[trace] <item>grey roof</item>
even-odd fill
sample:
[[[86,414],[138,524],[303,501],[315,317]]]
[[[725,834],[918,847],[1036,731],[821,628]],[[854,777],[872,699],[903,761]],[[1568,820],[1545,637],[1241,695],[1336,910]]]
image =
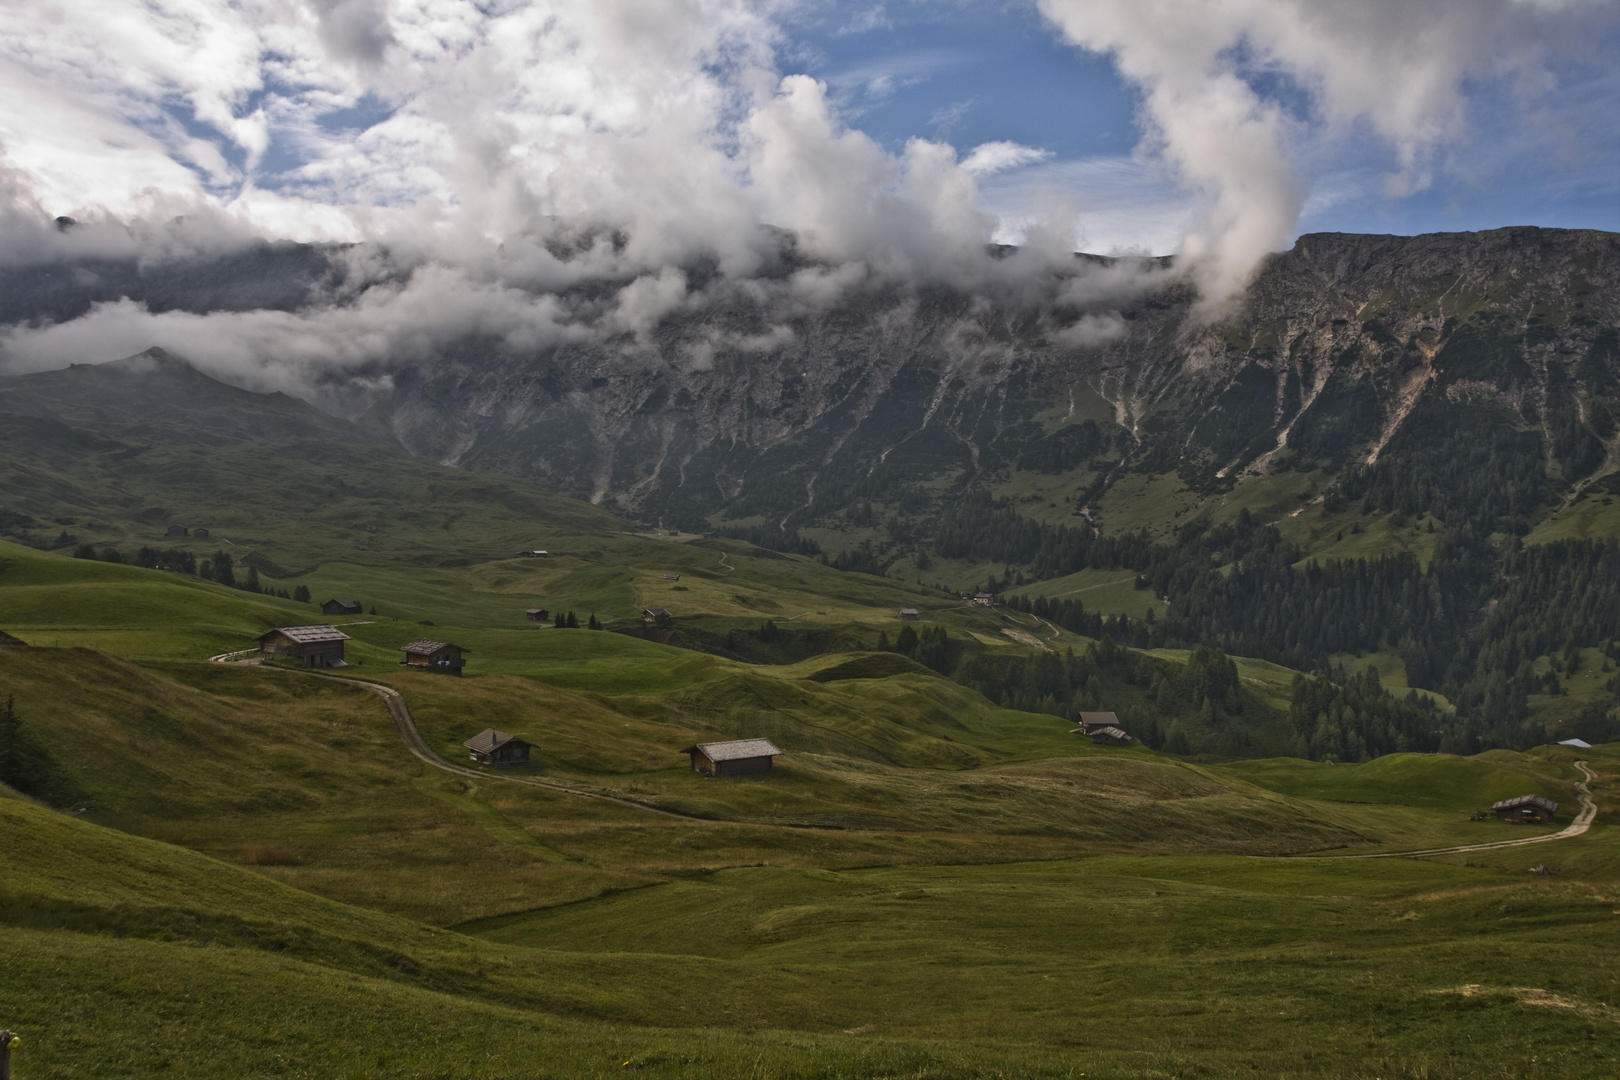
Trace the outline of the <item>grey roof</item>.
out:
[[[1092,729],[1088,733],[1094,736],[1101,736],[1109,738],[1120,739],[1128,741],[1135,741],[1133,737],[1123,730],[1117,727],[1111,726],[1106,726],[1100,728]]]
[[[324,603],[334,603],[345,606],[354,607],[361,607],[358,603],[352,599],[333,597]]]
[[[718,762],[763,757],[773,757],[784,753],[767,739],[757,738],[724,742],[700,743],[681,751],[682,753],[701,752],[712,761]]]
[[[1545,809],[1550,813],[1556,811],[1558,804],[1538,795],[1528,795],[1500,801],[1493,804],[1492,810],[1509,809],[1521,806],[1532,805]]]
[[[450,643],[426,640],[416,640],[398,648],[398,650],[411,655],[430,655],[446,648],[452,648],[462,652],[471,651]]]
[[[271,633],[281,633],[296,643],[307,644],[350,640],[349,636],[330,625],[312,625],[295,627],[279,627],[260,636],[261,638]]]
[[[1587,749],[1591,748],[1591,744],[1579,738],[1570,738],[1559,742],[1558,745],[1571,746],[1571,747]]]
[[[914,615],[918,614],[918,610],[916,608],[908,607],[902,607],[899,612],[903,615]]]
[[[461,744],[471,750],[484,753],[490,753],[503,746],[514,743],[520,743],[524,745],[533,745],[515,736],[490,728],[488,728]]]
[[[1111,726],[1117,726],[1119,722],[1117,715],[1113,712],[1090,712],[1082,711],[1077,714],[1077,721],[1084,727]]]

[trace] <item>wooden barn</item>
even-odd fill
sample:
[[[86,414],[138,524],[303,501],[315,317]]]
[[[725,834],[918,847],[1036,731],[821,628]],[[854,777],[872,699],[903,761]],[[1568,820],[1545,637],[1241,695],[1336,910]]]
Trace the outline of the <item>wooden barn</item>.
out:
[[[258,638],[260,653],[269,656],[285,656],[300,660],[305,668],[345,667],[344,642],[350,638],[329,624],[308,626],[274,628]]]
[[[980,592],[973,597],[972,603],[979,606],[988,607],[994,607],[997,603],[997,599],[994,594],[986,592]]]
[[[680,575],[675,573],[667,573],[663,575],[664,580],[674,582],[678,582],[680,579]]]
[[[690,756],[693,771],[712,777],[763,773],[771,770],[774,758],[783,752],[766,739],[748,739],[734,741],[697,744],[682,751]]]
[[[1538,795],[1527,795],[1494,803],[1492,808],[1499,819],[1517,823],[1529,823],[1544,824],[1553,822],[1558,804]]]
[[[664,625],[672,622],[672,616],[666,609],[658,608],[643,609],[641,616],[644,623],[651,625]]]
[[[199,527],[192,530],[192,535],[196,538],[210,538],[210,530],[205,527]]]
[[[357,615],[363,613],[362,606],[357,602],[347,598],[334,598],[322,603],[322,612],[329,615]]]
[[[497,765],[519,765],[528,763],[531,743],[489,727],[462,744],[469,750],[471,760],[480,764]]]
[[[406,657],[400,664],[461,677],[465,662],[463,654],[469,651],[455,644],[428,640],[417,640],[400,647],[399,651],[405,652]]]
[[[916,621],[919,617],[918,609],[907,607],[900,609],[900,616],[903,621]]]
[[[1111,726],[1094,729],[1088,733],[1095,744],[1117,746],[1128,746],[1137,740],[1120,728]]]
[[[548,609],[541,608],[526,609],[526,618],[531,621],[544,622],[550,620],[550,613]]]
[[[189,535],[189,531],[187,527],[179,525],[172,525],[167,527],[165,535],[170,538],[174,538],[185,537]]]
[[[1120,723],[1117,716],[1114,712],[1089,712],[1083,711],[1076,714],[1076,721],[1080,726],[1074,730],[1088,735],[1096,730],[1108,727],[1119,727]]]

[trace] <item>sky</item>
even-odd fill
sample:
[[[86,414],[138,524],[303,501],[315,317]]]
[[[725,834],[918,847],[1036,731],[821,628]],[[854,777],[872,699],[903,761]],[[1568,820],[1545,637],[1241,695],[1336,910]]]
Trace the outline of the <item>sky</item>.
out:
[[[1620,229],[1620,0],[579,0],[0,0],[0,261],[16,264],[87,253],[172,257],[263,239],[375,241],[324,318],[347,319],[352,336],[321,347],[332,326],[235,327],[227,337],[242,358],[281,348],[333,363],[358,363],[400,343],[383,330],[405,306],[447,335],[491,327],[526,346],[583,331],[644,334],[664,315],[696,301],[682,269],[705,257],[732,283],[754,282],[771,260],[771,228],[791,230],[819,268],[772,303],[821,305],[864,283],[933,280],[1002,296],[1034,288],[1101,319],[1120,284],[1051,284],[1068,252],[1174,254],[1213,312],[1239,295],[1262,258],[1309,230],[1412,233],[1529,225]],[[212,341],[213,328],[187,331],[128,305],[95,310],[81,327],[0,329],[0,363],[29,364],[142,340]],[[581,312],[557,307],[568,286],[596,277],[622,283],[612,306]],[[987,259],[988,243],[1020,244],[1018,259]],[[58,214],[81,223],[67,232],[50,225]]]

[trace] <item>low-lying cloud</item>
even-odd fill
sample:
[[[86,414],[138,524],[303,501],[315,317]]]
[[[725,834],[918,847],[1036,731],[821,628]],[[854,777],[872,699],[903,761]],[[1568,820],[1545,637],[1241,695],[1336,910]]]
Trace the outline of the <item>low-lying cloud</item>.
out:
[[[1001,302],[1059,307],[1074,321],[1060,341],[1090,348],[1125,331],[1114,308],[1168,277],[1191,278],[1214,316],[1239,295],[1265,254],[1290,244],[1309,185],[1303,160],[1325,139],[1372,136],[1392,153],[1391,193],[1423,189],[1448,145],[1467,135],[1466,80],[1507,79],[1532,94],[1555,53],[1612,22],[1614,6],[1573,0],[1203,0],[1037,0],[1050,29],[1079,48],[1107,54],[1141,95],[1144,138],[1128,171],[1154,179],[1157,203],[1185,216],[1175,269],[1083,270],[1071,256],[1095,167],[1054,161],[1047,150],[1002,140],[963,148],[919,137],[892,151],[845,122],[822,82],[777,67],[792,0],[567,0],[489,5],[457,0],[161,0],[113,9],[92,0],[57,0],[0,9],[0,264],[16,265],[85,258],[169,260],[208,256],[267,238],[351,242],[343,288],[296,312],[153,313],[125,298],[62,325],[18,325],[0,332],[0,360],[12,371],[125,355],[157,343],[242,382],[293,389],[314,379],[426,361],[465,336],[528,351],[584,336],[645,350],[661,320],[732,290],[770,308],[769,328],[685,346],[688,363],[710,364],[716,347],[763,353],[791,339],[786,322],[865,289],[939,284]],[[1015,257],[992,256],[991,243],[1015,233],[1023,246]],[[1026,205],[987,211],[986,185]],[[796,265],[783,267],[785,233]]]

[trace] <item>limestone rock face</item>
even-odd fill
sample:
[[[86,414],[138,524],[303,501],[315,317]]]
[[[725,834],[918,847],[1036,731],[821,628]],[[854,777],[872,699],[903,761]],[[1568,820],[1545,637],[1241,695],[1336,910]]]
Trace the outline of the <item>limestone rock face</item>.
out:
[[[1121,308],[1124,335],[1099,346],[1064,344],[1075,313],[990,305],[944,291],[864,294],[819,314],[781,313],[738,296],[662,322],[648,339],[593,341],[520,356],[472,346],[401,372],[370,414],[412,452],[468,467],[510,471],[624,510],[694,529],[710,514],[802,525],[857,500],[931,499],[1041,459],[1045,444],[1088,418],[1099,426],[1088,450],[1108,482],[1130,469],[1175,472],[1203,488],[1235,483],[1289,463],[1341,473],[1402,449],[1402,432],[1440,411],[1448,423],[1540,434],[1553,487],[1575,485],[1603,470],[1614,433],[1604,403],[1616,392],[1614,330],[1620,323],[1620,235],[1516,227],[1484,233],[1417,236],[1308,235],[1263,265],[1242,305],[1215,322],[1193,323],[1191,290],[1175,286],[1137,296]],[[770,348],[736,345],[776,333]],[[1100,491],[1075,491],[1077,510]],[[1583,443],[1559,460],[1558,441]]]

